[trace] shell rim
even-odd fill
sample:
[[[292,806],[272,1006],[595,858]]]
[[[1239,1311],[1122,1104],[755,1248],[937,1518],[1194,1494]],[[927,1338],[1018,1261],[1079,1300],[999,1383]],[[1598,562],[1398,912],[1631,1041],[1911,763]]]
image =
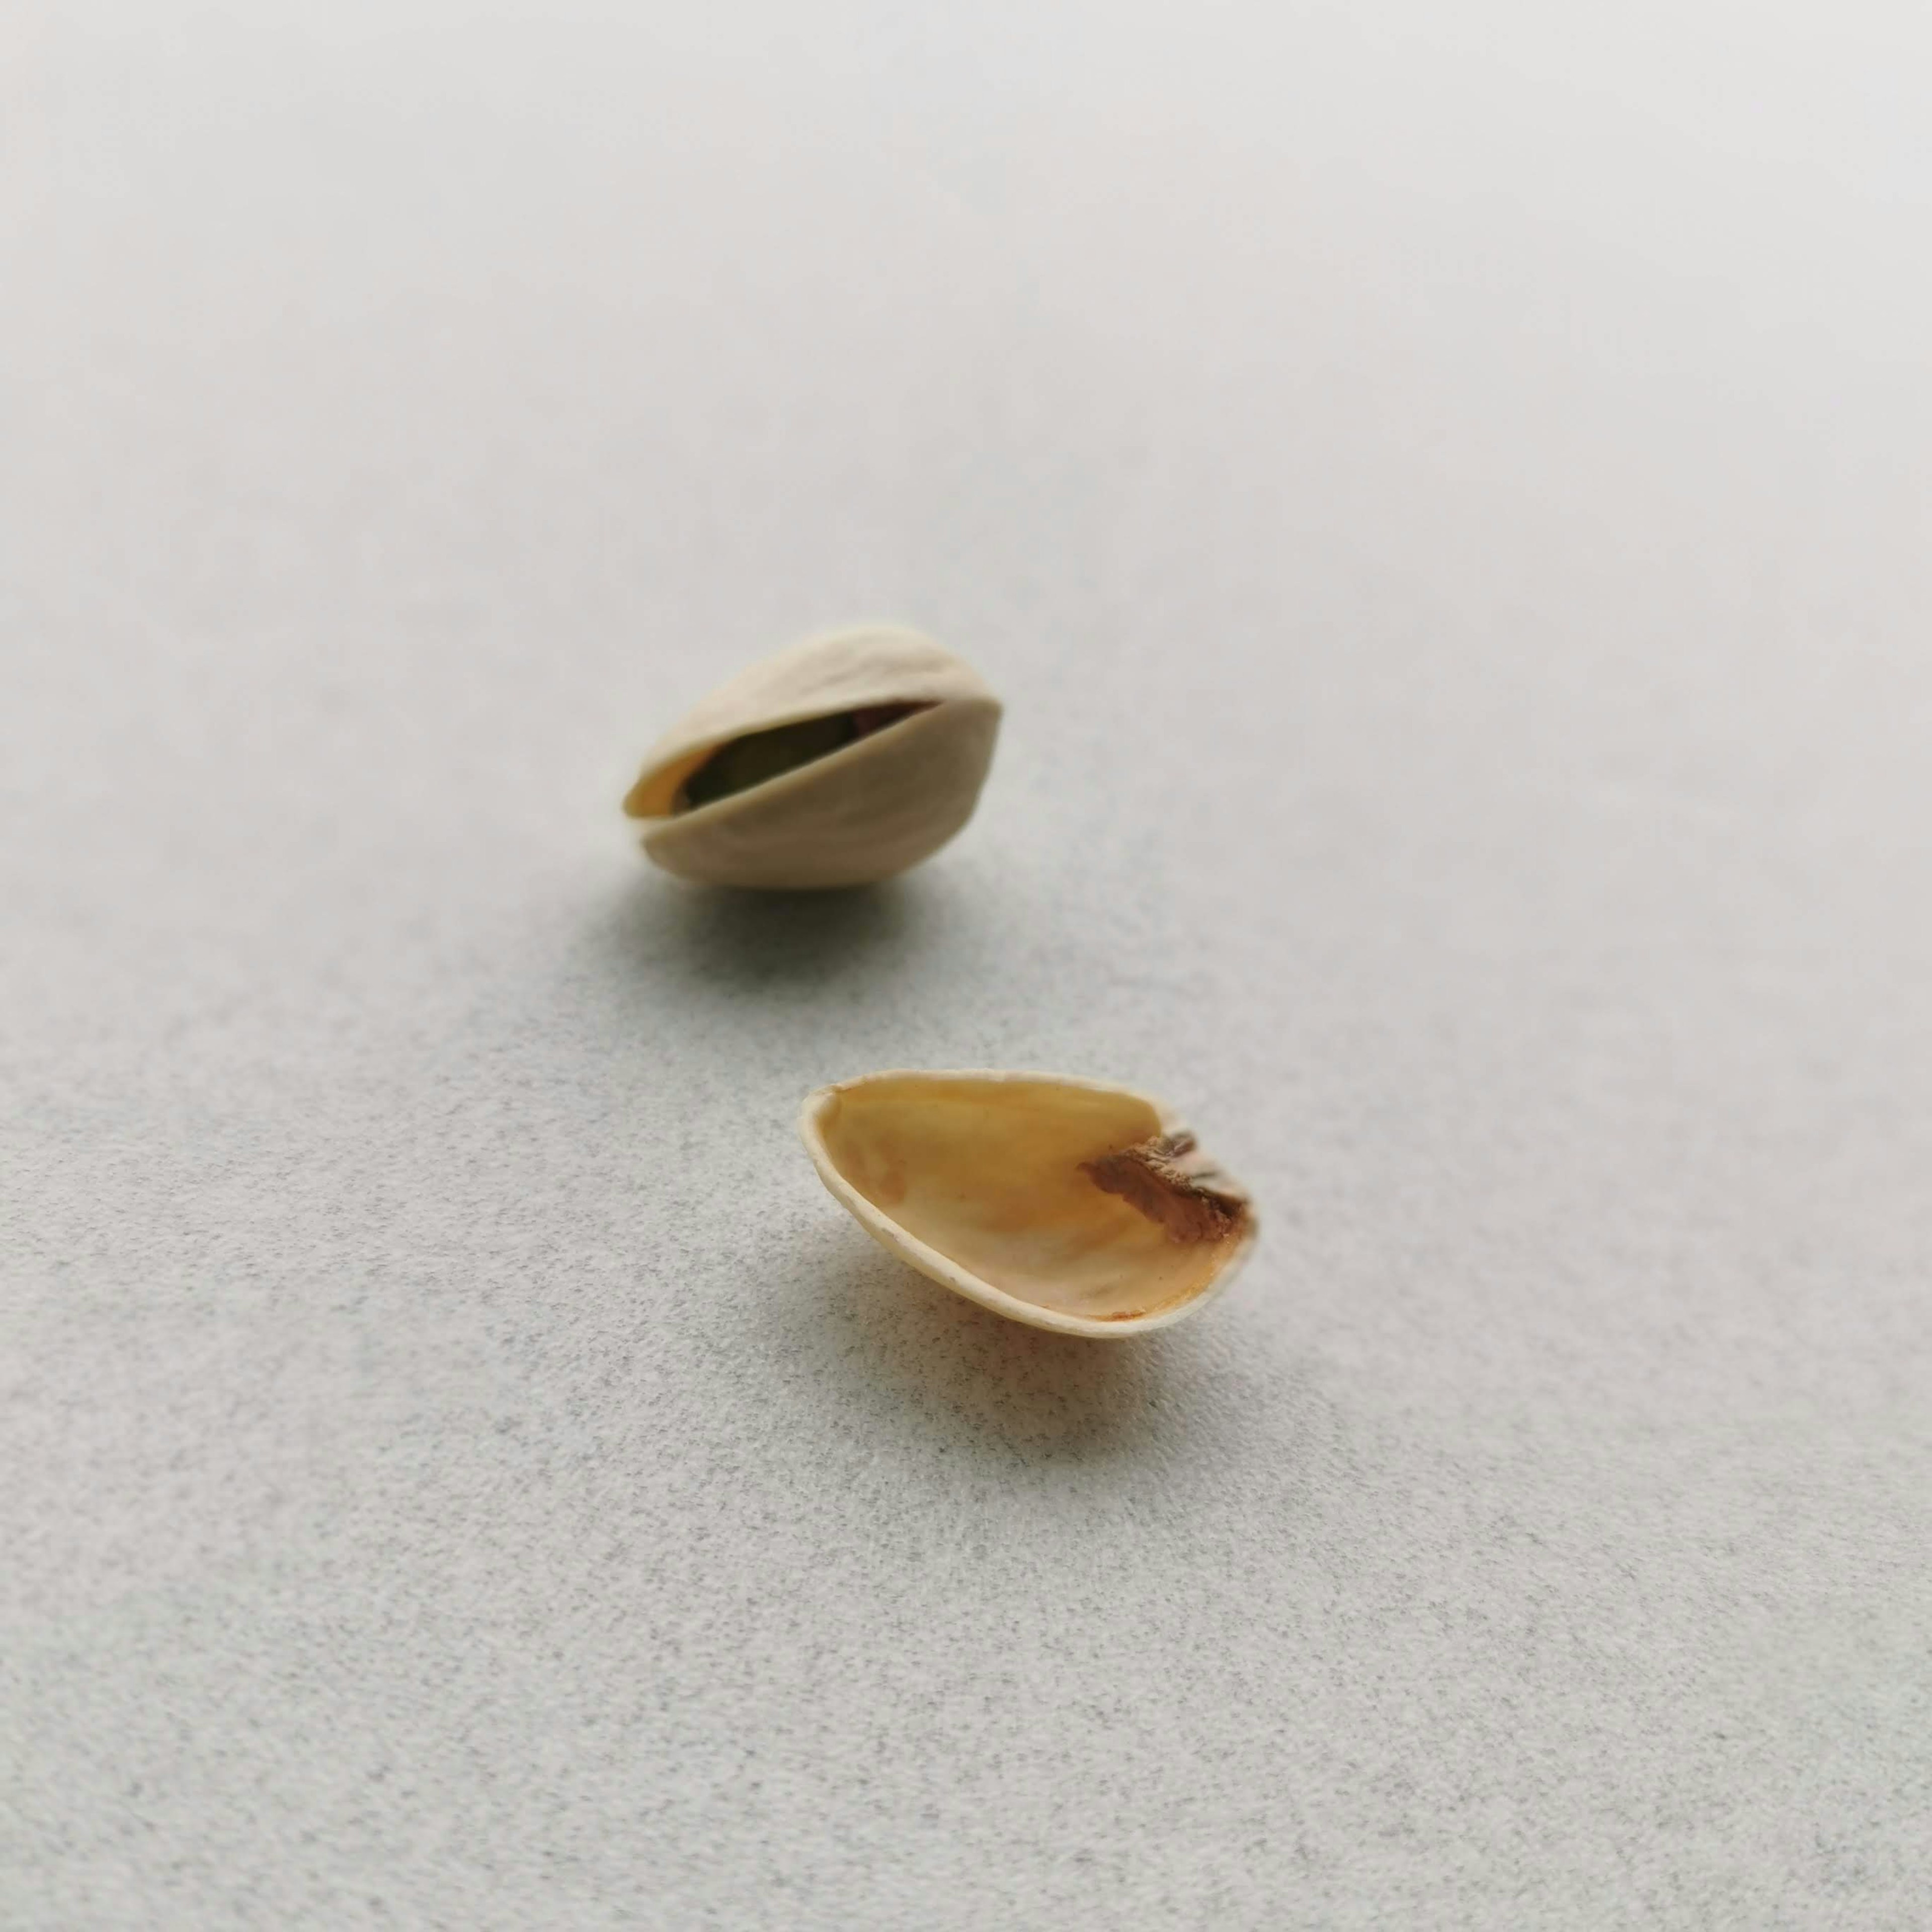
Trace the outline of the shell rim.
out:
[[[1142,1316],[1123,1320],[1101,1320],[1055,1310],[1010,1294],[956,1263],[904,1228],[854,1188],[833,1163],[819,1128],[819,1117],[831,1099],[878,1082],[907,1078],[1070,1088],[1127,1097],[1151,1107],[1165,1132],[1178,1124],[1172,1112],[1156,1098],[1119,1083],[1081,1076],[995,1070],[886,1069],[815,1088],[805,1097],[798,1118],[799,1133],[823,1184],[874,1241],[933,1281],[998,1314],[1030,1327],[1087,1339],[1120,1340],[1172,1325],[1198,1311],[1232,1284],[1252,1254],[1258,1235],[1258,1219],[1251,1206],[1244,1233],[1215,1274],[1195,1293]],[[874,1220],[886,1222],[908,1251],[902,1254],[880,1239]]]

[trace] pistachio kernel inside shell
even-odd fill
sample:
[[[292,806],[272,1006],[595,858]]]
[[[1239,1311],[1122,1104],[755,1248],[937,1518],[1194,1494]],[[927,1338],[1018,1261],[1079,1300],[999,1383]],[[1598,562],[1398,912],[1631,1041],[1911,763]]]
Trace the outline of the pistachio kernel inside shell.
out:
[[[685,813],[748,790],[891,727],[932,707],[930,702],[908,702],[878,705],[800,720],[742,735],[721,745],[685,779],[672,802],[673,815]]]

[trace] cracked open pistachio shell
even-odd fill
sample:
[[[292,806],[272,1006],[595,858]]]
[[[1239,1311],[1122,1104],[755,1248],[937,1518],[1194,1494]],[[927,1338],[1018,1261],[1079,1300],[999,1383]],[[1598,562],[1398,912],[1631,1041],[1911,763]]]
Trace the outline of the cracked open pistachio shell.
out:
[[[1114,1339],[1169,1325],[1197,1310],[1231,1280],[1253,1246],[1257,1222],[1246,1192],[1202,1154],[1192,1133],[1156,1102],[1126,1089],[1080,1078],[1020,1072],[890,1071],[822,1087],[805,1100],[800,1133],[825,1186],[878,1243],[931,1279],[1010,1318],[1064,1334]]]
[[[815,636],[748,669],[704,700],[656,745],[623,805],[628,815],[646,821],[643,849],[656,863],[688,879],[749,888],[822,888],[867,884],[898,874],[929,856],[960,830],[971,816],[990,764],[1000,715],[1000,704],[974,670],[930,639],[907,628],[874,626]]]

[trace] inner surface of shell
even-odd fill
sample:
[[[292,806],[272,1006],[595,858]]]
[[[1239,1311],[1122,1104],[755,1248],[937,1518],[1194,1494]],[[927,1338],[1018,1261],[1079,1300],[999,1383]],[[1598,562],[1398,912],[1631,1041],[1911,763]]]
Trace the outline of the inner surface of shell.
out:
[[[832,1169],[890,1228],[872,1231],[890,1246],[896,1229],[970,1279],[950,1283],[970,1294],[976,1282],[1030,1307],[1096,1323],[1130,1323],[1172,1310],[1203,1294],[1246,1250],[1253,1231],[1248,1199],[1150,1100],[1124,1090],[1021,1077],[884,1074],[824,1091],[809,1118]]]
[[[814,761],[932,707],[928,702],[904,702],[880,704],[792,722],[729,740],[710,752],[680,784],[670,805],[675,816],[746,791],[784,773]]]

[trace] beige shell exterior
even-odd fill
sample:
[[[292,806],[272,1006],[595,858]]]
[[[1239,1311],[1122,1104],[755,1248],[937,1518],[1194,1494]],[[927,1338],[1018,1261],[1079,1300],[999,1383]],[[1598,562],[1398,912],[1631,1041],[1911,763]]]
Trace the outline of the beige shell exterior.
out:
[[[1059,1334],[1114,1341],[1169,1326],[1198,1312],[1231,1283],[1252,1251],[1258,1226],[1245,1190],[1202,1160],[1220,1194],[1239,1202],[1241,1221],[1198,1265],[1205,1276],[1166,1299],[1142,1292],[1165,1266],[1156,1235],[1138,1226],[1133,1210],[1087,1184],[1089,1202],[1080,1200],[1081,1126],[1072,1124],[1067,1144],[1048,1154],[1036,1215],[1024,1198],[1015,1211],[1011,1173],[992,1181],[967,1164],[957,1172],[929,1176],[926,1196],[949,1202],[956,1216],[976,1215],[982,1252],[988,1238],[1020,1260],[1003,1286],[944,1233],[945,1214],[916,1234],[878,1198],[908,1192],[904,1175],[881,1177],[878,1162],[840,1145],[844,1112],[876,1094],[900,1108],[924,1103],[991,1108],[1001,1144],[1023,1135],[1028,1114],[1094,1102],[1092,1152],[1116,1152],[1149,1132],[1192,1138],[1167,1108],[1133,1090],[1076,1077],[1024,1072],[892,1070],[819,1088],[805,1099],[799,1122],[801,1138],[826,1188],[878,1244],[932,1280],[1008,1318]],[[1106,1228],[1085,1221],[1096,1212],[1134,1226],[1151,1267],[1129,1258],[1118,1282],[1107,1283],[1104,1258],[1096,1288],[1064,1293],[1052,1271],[1057,1255],[1092,1270],[1092,1255],[1106,1252]]]
[[[972,668],[922,633],[896,626],[872,626],[815,636],[747,670],[704,699],[653,747],[623,805],[627,814],[646,821],[643,849],[656,863],[687,879],[738,886],[788,889],[838,887],[869,883],[898,874],[931,856],[970,820],[989,767],[1002,710],[997,698]],[[682,782],[723,743],[752,732],[848,710],[907,702],[933,707],[752,788],[673,817],[672,803]]]

